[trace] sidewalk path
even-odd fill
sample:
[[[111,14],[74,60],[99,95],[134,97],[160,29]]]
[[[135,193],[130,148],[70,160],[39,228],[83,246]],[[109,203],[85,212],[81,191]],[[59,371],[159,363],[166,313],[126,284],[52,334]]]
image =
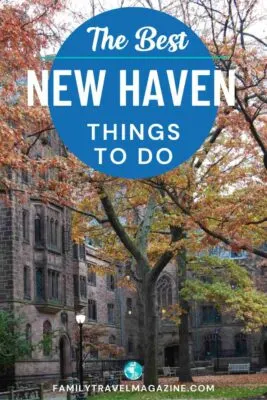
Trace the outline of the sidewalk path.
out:
[[[60,393],[46,392],[44,398],[46,400],[66,400],[66,393]]]

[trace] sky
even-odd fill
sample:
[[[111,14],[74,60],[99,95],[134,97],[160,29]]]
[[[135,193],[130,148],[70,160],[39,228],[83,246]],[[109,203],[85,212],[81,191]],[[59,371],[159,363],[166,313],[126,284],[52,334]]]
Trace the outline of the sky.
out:
[[[68,24],[69,32],[71,32],[81,24],[91,17],[91,9],[90,5],[93,0],[73,0],[69,0],[71,7],[75,12],[79,13],[79,18],[75,20],[71,12],[63,12],[57,19],[63,21]],[[267,0],[258,0],[258,11],[259,17],[257,21],[251,26],[248,32],[252,33],[257,36],[266,41],[267,41]],[[94,0],[94,1],[97,6],[97,11],[101,10],[100,4],[104,5],[104,10],[102,7],[102,11],[119,7],[122,2],[128,5],[130,4],[133,5],[137,3],[145,2],[145,0],[123,0]],[[162,2],[162,4],[171,3],[171,2],[175,4],[176,1],[166,0],[151,0],[153,4],[158,5],[159,2]],[[23,0],[0,0],[0,2],[3,1],[7,3],[19,3]],[[48,54],[51,53],[55,54],[58,50],[58,48],[54,48],[52,49],[48,49]],[[225,0],[217,0],[216,4],[219,6],[225,4]],[[69,34],[66,34],[64,40],[66,39]]]
[[[82,18],[78,21],[73,21],[73,16],[69,13],[65,13],[62,17],[64,20],[69,21],[72,31],[82,23],[86,21],[90,16],[90,6],[91,0],[71,0],[72,7],[75,11],[80,13]],[[258,11],[260,19],[252,25],[248,32],[252,33],[265,40],[267,36],[267,0],[259,0],[258,5]],[[121,2],[123,2],[124,0],[95,0],[98,9],[102,9],[98,5],[103,3],[105,10],[119,7]],[[134,4],[138,2],[135,0],[125,0],[125,2],[125,4]],[[162,1],[163,5],[168,2],[164,0],[152,0],[153,4],[158,4],[158,1]],[[224,0],[218,0],[217,4],[224,3]]]

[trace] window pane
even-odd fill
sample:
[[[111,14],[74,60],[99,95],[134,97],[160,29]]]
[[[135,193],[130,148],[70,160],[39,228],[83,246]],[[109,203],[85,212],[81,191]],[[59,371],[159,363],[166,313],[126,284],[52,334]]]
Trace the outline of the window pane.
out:
[[[165,275],[161,277],[160,278],[157,283],[157,295],[158,307],[160,308],[167,307],[172,304],[172,287],[170,278]]]
[[[39,214],[37,214],[35,218],[35,242],[36,244],[40,244],[41,242],[42,235],[41,234],[41,218]]]
[[[96,301],[91,299],[89,299],[88,302],[88,319],[91,320],[96,321],[97,319],[97,312]]]
[[[114,304],[108,304],[108,323],[110,324],[114,324]]]
[[[45,321],[43,325],[43,353],[46,357],[47,356],[51,355],[52,351],[52,327],[49,321]]]
[[[24,280],[24,298],[29,299],[31,298],[30,281],[30,270],[28,266],[24,266],[24,274],[23,278]]]
[[[38,268],[36,271],[36,295],[38,299],[43,299],[44,297],[44,281],[43,270]]]
[[[107,274],[107,289],[109,290],[113,290],[111,291],[115,290],[115,279],[113,274]]]
[[[29,240],[29,212],[27,210],[23,210],[22,217],[23,233],[23,239],[27,241]]]

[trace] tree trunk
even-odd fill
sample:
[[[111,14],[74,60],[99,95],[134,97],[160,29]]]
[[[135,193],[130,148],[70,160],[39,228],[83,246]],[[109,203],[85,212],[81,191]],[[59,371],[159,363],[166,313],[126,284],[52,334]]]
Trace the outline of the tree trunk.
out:
[[[180,296],[180,306],[184,312],[181,316],[181,322],[179,326],[179,367],[180,365],[179,373],[179,377],[180,381],[185,382],[192,382],[191,368],[190,363],[189,337],[189,315],[190,307],[188,302]],[[187,276],[187,270],[186,249],[182,249],[177,257],[178,268],[179,274],[179,293],[184,286]]]
[[[150,280],[146,279],[144,287],[144,329],[145,349],[144,356],[144,383],[146,386],[158,384],[157,363],[157,337],[158,333],[157,318],[155,296],[155,283],[152,283]]]
[[[181,322],[179,328],[179,361],[180,367],[179,378],[181,382],[192,382],[192,377],[191,373],[189,343],[189,305],[187,301],[181,300],[180,304],[184,312],[181,317]]]

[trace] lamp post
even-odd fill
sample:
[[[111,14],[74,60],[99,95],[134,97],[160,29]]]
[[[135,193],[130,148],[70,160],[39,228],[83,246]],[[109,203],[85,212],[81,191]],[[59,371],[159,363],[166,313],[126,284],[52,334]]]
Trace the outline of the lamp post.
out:
[[[79,371],[80,385],[82,391],[83,389],[83,345],[82,328],[85,321],[85,315],[80,313],[76,315],[76,321],[79,326],[80,339],[79,344]],[[83,399],[83,392],[80,397],[80,399]]]
[[[215,328],[216,342],[216,372],[218,372],[219,368],[219,334],[220,330],[218,327],[216,330]]]

